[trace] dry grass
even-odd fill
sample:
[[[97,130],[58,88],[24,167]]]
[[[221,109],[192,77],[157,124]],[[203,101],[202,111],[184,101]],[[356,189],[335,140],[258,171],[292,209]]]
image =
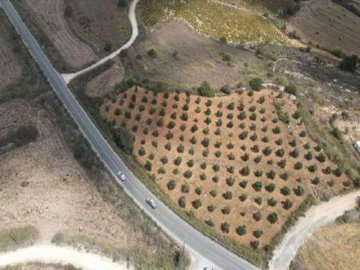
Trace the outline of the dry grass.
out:
[[[13,82],[20,77],[21,73],[21,66],[18,64],[14,55],[6,44],[5,41],[0,38],[0,93],[9,83]]]
[[[147,35],[146,39],[139,42],[135,45],[135,53],[137,57],[133,56],[127,70],[132,70],[138,78],[156,81],[164,81],[175,87],[190,86],[199,86],[203,81],[207,81],[213,86],[219,88],[227,84],[232,85],[245,81],[253,76],[258,76],[265,77],[270,70],[269,69],[266,62],[256,57],[252,52],[238,48],[232,47],[199,35],[185,24],[177,21],[173,21],[160,26]],[[154,49],[157,53],[157,58],[148,57],[147,53],[150,49]],[[224,55],[231,59],[228,61],[223,60]]]
[[[128,12],[127,8],[121,8],[117,6],[118,1],[112,0],[81,0],[79,1],[65,0],[65,4],[71,7],[74,14],[66,19],[74,34],[76,35],[93,48],[96,53],[102,55],[109,52],[104,51],[104,47],[108,43],[112,45],[111,50],[115,50],[125,44],[130,37],[131,33],[131,26],[128,17]]]
[[[316,232],[299,251],[298,255],[293,262],[293,270],[297,269],[316,270],[320,269],[325,270],[336,270],[340,269],[345,270],[356,270],[360,264],[360,228],[359,223],[349,223],[351,224],[331,225]]]

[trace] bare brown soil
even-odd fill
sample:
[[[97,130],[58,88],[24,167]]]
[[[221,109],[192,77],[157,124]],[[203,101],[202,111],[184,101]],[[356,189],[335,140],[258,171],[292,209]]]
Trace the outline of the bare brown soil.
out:
[[[183,195],[186,201],[185,210],[192,213],[202,221],[212,221],[216,230],[221,234],[221,225],[226,222],[231,226],[229,232],[223,234],[244,244],[258,240],[261,246],[269,243],[272,238],[279,230],[291,213],[298,207],[309,193],[316,198],[335,194],[346,185],[350,184],[343,173],[339,178],[330,172],[337,167],[327,160],[320,162],[316,157],[322,152],[306,134],[300,135],[304,130],[304,126],[292,118],[288,126],[278,120],[274,102],[280,103],[284,111],[291,115],[296,109],[296,105],[284,96],[280,96],[272,90],[263,90],[250,97],[247,92],[234,94],[225,97],[207,98],[192,95],[188,97],[183,93],[158,94],[135,87],[104,103],[100,113],[108,120],[114,120],[116,126],[123,124],[131,131],[135,138],[134,153],[141,165],[152,164],[150,172],[163,190],[177,203]],[[277,213],[279,220],[272,225],[267,218],[270,213]],[[236,229],[243,225],[247,226],[247,233],[241,236],[237,234]],[[300,186],[304,192],[300,195],[296,195],[294,189]],[[286,210],[284,204],[287,199],[292,202],[292,206]],[[253,235],[257,229],[263,233],[258,239]],[[313,156],[308,160],[303,157],[309,150]],[[282,157],[274,153],[279,149],[285,150]],[[262,187],[256,191],[253,184],[258,181]],[[291,193],[285,194],[280,191],[287,186]],[[316,170],[311,173],[308,167],[316,164]],[[227,191],[231,192],[232,199],[224,198]],[[276,205],[271,206],[267,199],[276,200]],[[201,205],[197,209],[193,204],[200,199]],[[327,174],[323,171],[328,165],[332,170]],[[224,215],[223,210],[228,206],[231,212]],[[302,168],[295,169],[296,162],[301,162]],[[261,216],[257,222],[254,216],[258,211]],[[173,188],[169,188],[169,183],[172,179],[175,184]],[[290,155],[294,150],[298,151],[298,157]],[[246,114],[244,119],[237,118],[242,113]],[[287,179],[281,177],[283,173],[289,174]],[[243,172],[244,168],[249,168],[249,174]],[[265,148],[271,149],[270,153],[265,154]],[[285,164],[283,169],[279,164],[282,160]],[[212,211],[208,209],[210,205],[216,206]],[[204,141],[205,137],[209,139],[209,145]],[[188,186],[189,191],[184,191],[184,186]],[[273,190],[267,188],[274,183]],[[290,144],[294,139],[296,144]],[[256,162],[256,157],[262,158]],[[278,128],[278,132],[273,131]]]
[[[339,269],[348,270],[356,270],[360,264],[360,227],[358,221],[354,223],[337,225],[338,224],[333,224],[318,231],[308,240],[300,250],[293,262],[293,270],[315,270],[319,269],[326,270],[335,270]]]
[[[0,36],[0,93],[5,86],[19,78],[21,74],[21,68],[19,64],[17,62],[14,55],[4,42]]]
[[[129,21],[127,8],[121,8],[117,6],[118,1],[114,0],[82,0],[78,1],[66,0],[65,3],[71,7],[73,11],[73,16],[69,17],[68,21],[72,29],[78,35],[88,44],[95,49],[96,52],[103,53],[105,44],[108,43],[112,45],[112,50],[119,48],[130,38],[131,32],[131,26]]]
[[[123,80],[124,74],[124,69],[120,59],[116,58],[114,63],[109,69],[102,73],[98,76],[95,77],[87,84],[86,89],[86,94],[91,97],[104,96],[105,94],[110,92],[114,88],[116,84],[121,82]]]
[[[28,1],[24,1],[22,5],[26,9],[35,17],[36,21],[48,36],[64,59],[68,64],[75,68],[79,68],[97,59],[91,48],[72,34],[68,26],[64,17],[64,1],[62,0],[51,1],[43,0],[30,0]]]
[[[256,75],[266,75],[267,71],[265,62],[260,60],[249,51],[231,47],[208,38],[199,35],[189,27],[183,23],[178,21],[172,21],[161,25],[147,35],[147,38],[135,45],[135,51],[132,56],[131,67],[135,75],[143,79],[147,79],[164,81],[170,84],[178,86],[186,85],[189,86],[199,86],[203,81],[207,81],[215,87],[220,87],[227,84],[232,85],[242,81],[247,78]],[[152,58],[146,54],[150,49],[154,49],[157,53],[157,58]],[[229,57],[229,61],[223,61],[224,55]]]
[[[58,231],[70,235],[80,235],[106,246],[116,249],[130,250],[134,249],[139,250],[151,245],[151,241],[140,230],[135,231],[134,226],[119,217],[114,205],[104,201],[101,194],[97,191],[94,183],[78,164],[52,122],[51,118],[46,111],[32,107],[26,101],[15,101],[0,105],[0,137],[10,129],[20,125],[29,124],[37,125],[39,135],[36,141],[0,156],[0,229],[12,228],[29,224],[34,226],[40,231],[40,241],[49,242]],[[158,251],[155,245],[149,248],[150,253]],[[105,179],[109,177],[104,174]]]
[[[301,8],[299,13],[291,19],[287,30],[290,32],[294,30],[298,33],[303,40],[308,42],[310,41],[314,44],[318,44],[321,46],[331,50],[340,49],[349,54],[353,53],[358,54],[360,53],[360,17],[357,16],[339,5],[330,0],[320,0],[318,1],[311,1]]]

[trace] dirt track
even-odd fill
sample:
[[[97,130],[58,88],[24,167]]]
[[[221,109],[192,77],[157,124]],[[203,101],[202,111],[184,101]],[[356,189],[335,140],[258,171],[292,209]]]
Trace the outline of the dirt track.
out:
[[[356,198],[360,196],[360,191],[355,191],[355,192],[342,196],[336,197],[327,202],[321,204],[313,207],[307,212],[304,218],[301,218],[292,230],[286,234],[281,244],[275,249],[273,257],[269,265],[269,270],[287,270],[291,261],[296,255],[297,251],[307,238],[310,237],[313,232],[326,224],[328,224],[335,220],[338,216],[342,215],[345,211],[354,208],[356,203]]]

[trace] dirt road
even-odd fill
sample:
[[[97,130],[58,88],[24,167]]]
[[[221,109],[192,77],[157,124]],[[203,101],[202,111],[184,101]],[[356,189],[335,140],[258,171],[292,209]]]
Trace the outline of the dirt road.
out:
[[[85,270],[130,270],[134,268],[127,268],[126,263],[114,263],[111,259],[99,256],[99,255],[91,253],[80,252],[74,249],[66,247],[60,247],[49,245],[36,245],[10,252],[0,254],[0,267],[26,263],[31,262],[52,263],[59,264],[71,264]]]
[[[136,7],[139,0],[133,0],[133,1],[130,6],[129,11],[129,19],[131,24],[132,30],[132,34],[128,42],[126,43],[120,48],[104,58],[92,65],[86,68],[75,73],[69,74],[62,74],[63,78],[64,79],[66,83],[68,83],[73,79],[78,76],[87,72],[101,65],[109,60],[113,59],[115,57],[120,54],[120,52],[128,48],[133,44],[136,39],[138,35],[139,30],[138,29],[138,25],[136,17]]]
[[[304,217],[300,219],[298,223],[294,226],[292,230],[286,234],[281,244],[275,249],[273,257],[269,265],[269,270],[288,270],[290,263],[295,256],[297,251],[307,238],[309,238],[314,231],[323,226],[334,221],[339,216],[343,214],[347,210],[354,208],[356,203],[356,198],[360,196],[360,191],[356,191],[346,195],[337,197],[313,207],[308,211]]]

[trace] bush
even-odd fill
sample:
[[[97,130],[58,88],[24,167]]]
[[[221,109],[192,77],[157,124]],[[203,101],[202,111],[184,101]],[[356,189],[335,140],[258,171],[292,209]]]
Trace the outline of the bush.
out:
[[[296,170],[299,170],[303,168],[303,164],[300,162],[296,162],[294,166],[295,171]]]
[[[256,181],[256,182],[252,184],[253,189],[257,192],[261,191],[262,187],[262,182],[258,181]]]
[[[253,214],[253,219],[256,221],[260,221],[262,217],[261,213],[258,211]]]
[[[190,186],[187,184],[183,184],[181,187],[181,191],[184,193],[189,193],[190,190]]]
[[[285,87],[285,92],[290,93],[288,94],[296,95],[297,93],[297,88],[294,84],[290,84]]]
[[[281,204],[283,204],[283,208],[286,210],[289,210],[293,205],[292,201],[291,201],[288,199],[287,199]]]
[[[276,223],[278,220],[278,215],[274,212],[270,214],[269,214],[267,218],[268,221],[272,224]]]
[[[248,166],[243,167],[240,171],[240,174],[243,176],[248,176],[250,173],[250,168],[249,170]]]
[[[286,185],[285,187],[281,188],[280,191],[282,195],[286,196],[290,195],[291,191],[290,190]]]
[[[246,194],[242,194],[239,196],[239,200],[242,202],[243,202],[247,199],[247,195]]]
[[[223,198],[227,200],[231,200],[233,197],[232,192],[228,191],[227,191],[223,194]]]
[[[214,97],[215,95],[215,91],[213,90],[208,82],[204,81],[201,85],[197,90],[199,94],[200,95],[206,97]]]
[[[193,201],[192,204],[195,209],[197,209],[201,207],[202,205],[202,203],[200,199],[197,199]]]
[[[250,80],[249,84],[252,90],[257,91],[261,90],[262,86],[262,82],[263,83],[261,79],[259,78],[252,78],[254,79]]]
[[[178,201],[178,205],[182,208],[185,208],[186,206],[186,198],[183,196],[181,196]]]
[[[297,196],[302,196],[304,193],[305,192],[303,187],[299,186],[297,186],[297,187],[293,189],[294,194]]]
[[[212,212],[217,208],[212,204],[207,207],[208,212]]]
[[[167,188],[170,190],[173,190],[176,186],[176,182],[174,180],[170,180],[167,184]]]
[[[356,71],[357,66],[360,61],[359,62],[359,57],[356,55],[352,55],[350,56],[344,56],[342,60],[339,65],[339,68],[342,70],[353,73]]]
[[[275,185],[274,183],[271,183],[267,185],[266,184],[265,189],[266,191],[271,193],[272,192],[274,191],[276,186]]]
[[[225,206],[225,207],[221,209],[222,214],[227,215],[229,214],[231,210],[229,206]]]
[[[226,184],[229,186],[233,186],[235,182],[235,179],[233,177],[230,177],[226,178]]]
[[[145,149],[143,148],[145,147],[141,147],[138,151],[138,153],[140,156],[144,156],[146,153]]]
[[[247,185],[248,182],[245,180],[244,180],[240,182],[239,185],[241,188],[245,189]]]
[[[242,225],[242,226],[237,227],[236,231],[239,236],[242,236],[246,234],[247,233],[247,229],[246,225]]]
[[[272,207],[276,206],[277,202],[274,198],[271,198],[267,200],[268,205]]]
[[[154,49],[150,49],[147,53],[149,57],[150,56],[152,58],[156,58],[157,57],[157,53]]]
[[[126,127],[121,127],[113,131],[113,137],[115,142],[117,146],[127,154],[129,155],[132,153],[133,149],[133,137],[129,131]]]
[[[263,232],[262,230],[257,230],[253,231],[253,234],[255,238],[260,238],[262,236]]]
[[[221,224],[221,231],[225,233],[229,233],[230,229],[230,224],[226,222],[225,222]]]
[[[210,193],[211,196],[215,198],[217,195],[217,191],[215,190],[211,190]]]
[[[192,177],[192,172],[190,170],[186,170],[184,173],[184,177],[188,178],[188,179]]]
[[[150,161],[147,161],[144,166],[146,170],[151,171],[152,169],[152,165]]]

